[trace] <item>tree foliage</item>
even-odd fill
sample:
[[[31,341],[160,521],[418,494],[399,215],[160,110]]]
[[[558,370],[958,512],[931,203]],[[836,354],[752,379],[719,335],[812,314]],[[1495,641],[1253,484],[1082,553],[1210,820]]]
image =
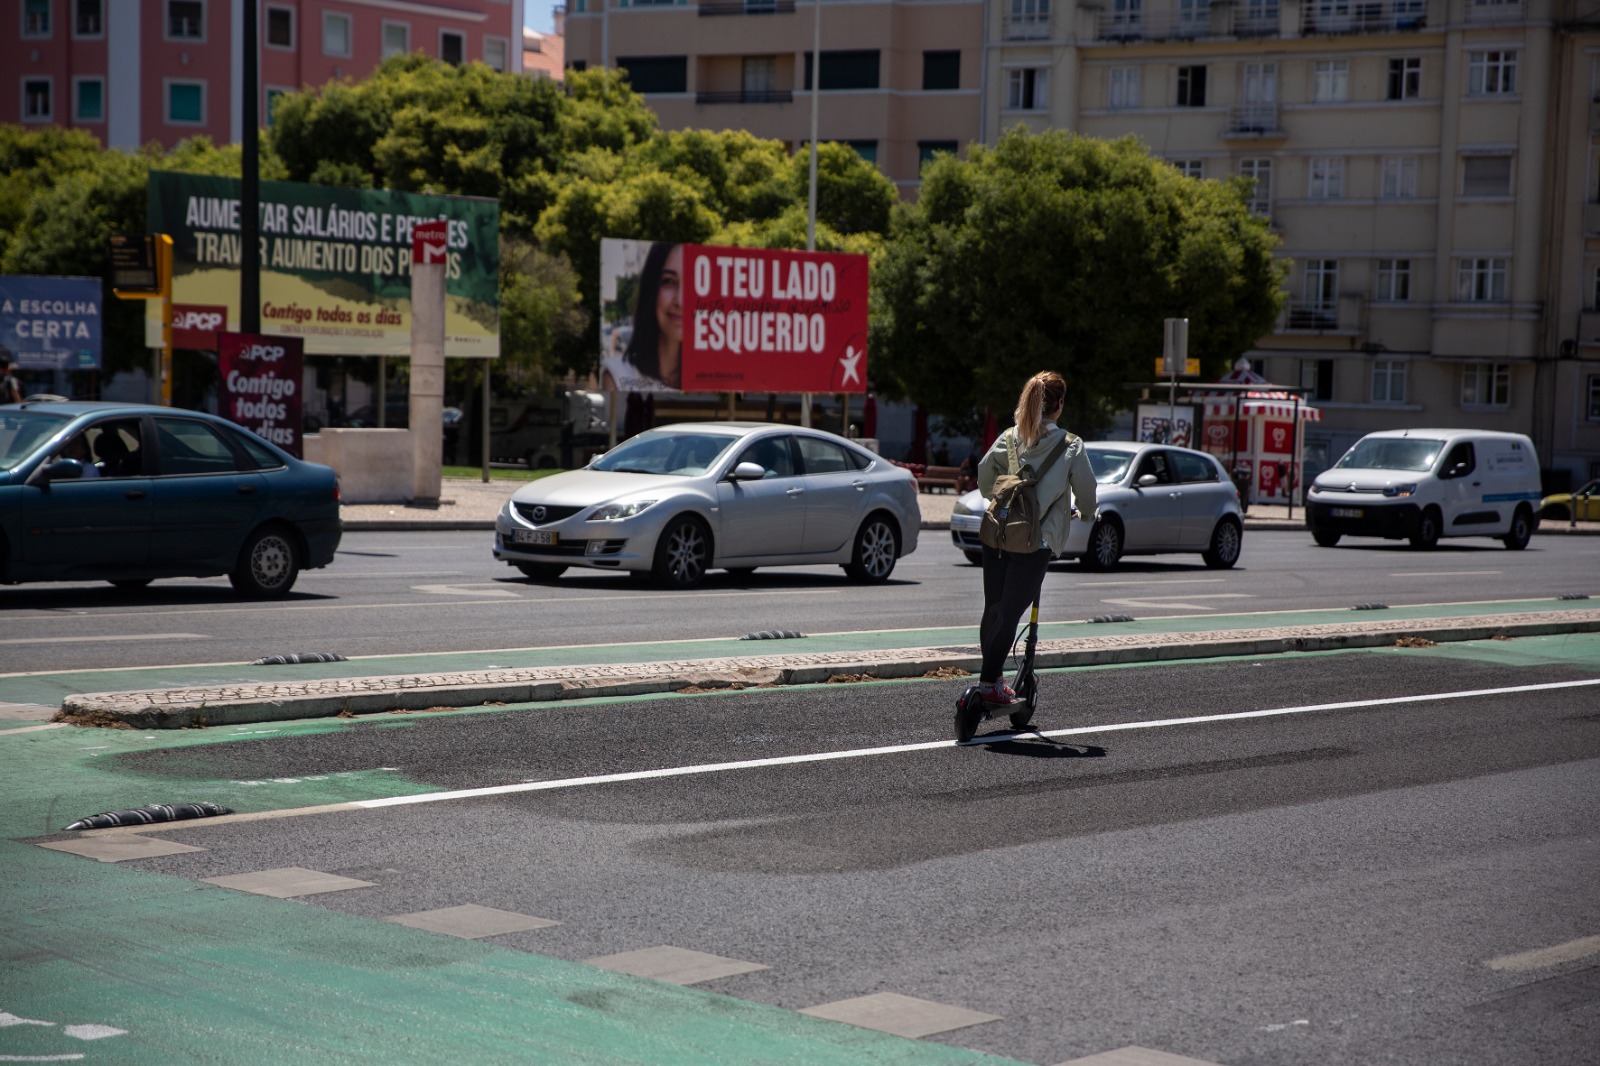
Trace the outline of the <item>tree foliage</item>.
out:
[[[1248,210],[1244,185],[1189,180],[1130,137],[1108,143],[1053,130],[1036,136],[1020,129],[1007,133],[992,149],[974,145],[966,161],[943,155],[925,167],[920,201],[896,207],[889,238],[874,264],[872,346],[876,387],[956,418],[978,406],[999,414],[1011,411],[1023,380],[1042,369],[1057,369],[1069,380],[1068,423],[1081,432],[1099,432],[1128,400],[1127,383],[1149,380],[1162,348],[1163,318],[1188,317],[1191,353],[1207,372],[1220,372],[1272,325],[1281,304],[1282,267],[1271,256],[1277,238]]]

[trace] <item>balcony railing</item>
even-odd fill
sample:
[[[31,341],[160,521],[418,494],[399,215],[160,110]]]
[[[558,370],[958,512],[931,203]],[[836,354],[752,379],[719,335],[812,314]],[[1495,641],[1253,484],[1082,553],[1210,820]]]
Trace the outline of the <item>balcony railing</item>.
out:
[[[732,2],[698,3],[698,15],[703,17],[778,14],[789,14],[795,11],[795,0],[732,0]]]
[[[1009,40],[1032,39],[1048,39],[1051,35],[1050,13],[1046,12],[1016,15],[1009,14],[1004,18],[1003,33],[1004,38]]]
[[[1114,13],[1103,13],[1098,20],[1097,39],[1108,41],[1159,41],[1200,38],[1213,35],[1212,20],[1209,12],[1201,12],[1199,16]]]
[[[1485,0],[1469,0],[1466,6],[1466,20],[1474,24],[1493,23],[1520,22],[1524,20],[1526,12],[1524,3],[1519,0],[1508,0],[1508,2],[1485,2]]]
[[[704,91],[696,93],[696,103],[702,105],[759,104],[788,104],[793,102],[793,92],[788,90],[738,90],[734,91]]]
[[[1225,135],[1231,137],[1248,138],[1284,137],[1279,117],[1279,109],[1277,104],[1258,104],[1234,107],[1230,109]]]
[[[1283,310],[1278,323],[1280,332],[1332,332],[1348,334],[1357,332],[1362,298],[1353,294],[1342,294],[1333,299],[1291,300]]]
[[[1426,24],[1425,5],[1418,0],[1393,0],[1389,2],[1374,0],[1374,2],[1343,4],[1307,3],[1303,10],[1303,32],[1307,34],[1349,34],[1386,33],[1421,30]]]

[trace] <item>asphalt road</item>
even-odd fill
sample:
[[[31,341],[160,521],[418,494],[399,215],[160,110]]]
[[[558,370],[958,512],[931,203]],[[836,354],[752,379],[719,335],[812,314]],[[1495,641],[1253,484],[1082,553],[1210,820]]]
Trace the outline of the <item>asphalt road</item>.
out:
[[[265,655],[312,652],[364,655],[737,636],[759,630],[781,629],[812,633],[976,624],[980,576],[939,530],[926,530],[918,550],[901,561],[888,585],[866,588],[847,581],[838,567],[777,568],[741,578],[714,572],[701,589],[688,593],[658,591],[614,574],[576,570],[541,585],[492,560],[485,532],[348,532],[332,567],[303,574],[292,596],[283,602],[251,603],[235,599],[225,579],[160,582],[132,595],[99,583],[0,587],[0,672],[207,662],[247,662]],[[1494,541],[1447,541],[1434,552],[1418,553],[1397,542],[1349,542],[1333,549],[1316,548],[1303,532],[1250,531],[1240,565],[1232,571],[1210,571],[1195,555],[1130,559],[1116,572],[1094,575],[1071,563],[1057,564],[1046,584],[1042,619],[1073,620],[1114,613],[1139,618],[1387,604],[1523,599],[1581,592],[1600,596],[1600,537],[1539,536],[1525,552],[1509,552]]]
[[[1232,1066],[1592,1064],[1600,1022],[1600,965],[1536,953],[1600,933],[1600,667],[1600,637],[1588,636],[1056,673],[1044,678],[1039,727],[1083,731],[957,748],[946,743],[957,682],[879,683],[330,723],[313,730],[258,725],[223,743],[111,754],[102,770],[168,782],[300,780],[377,771],[448,790],[554,781],[548,789],[197,828],[171,837],[207,850],[120,864],[194,880],[294,865],[362,879],[374,887],[307,897],[310,906],[375,917],[471,903],[548,918],[561,924],[492,938],[503,947],[574,961],[665,944],[768,966],[700,986],[739,999],[793,1009],[889,991],[1000,1017],[927,1039],[1043,1065],[1133,1044]],[[1483,570],[1550,560],[1538,553],[1465,556]],[[919,581],[883,601],[950,577],[931,551]],[[1347,702],[1349,706],[1245,718],[1219,716]],[[690,772],[730,760],[770,761],[720,772]],[[1584,687],[1484,692],[1571,682]],[[252,1011],[278,1009],[268,989]],[[1423,570],[1413,555],[1389,565]],[[605,777],[654,770],[646,780]]]

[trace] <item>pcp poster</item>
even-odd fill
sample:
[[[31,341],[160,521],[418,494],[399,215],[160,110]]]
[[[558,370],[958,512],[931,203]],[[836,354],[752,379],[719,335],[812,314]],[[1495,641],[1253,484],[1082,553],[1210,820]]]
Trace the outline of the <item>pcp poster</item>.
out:
[[[217,333],[220,385],[219,390],[220,414],[297,457],[303,457],[301,434],[303,413],[301,387],[303,379],[303,345],[299,338],[225,332]]]

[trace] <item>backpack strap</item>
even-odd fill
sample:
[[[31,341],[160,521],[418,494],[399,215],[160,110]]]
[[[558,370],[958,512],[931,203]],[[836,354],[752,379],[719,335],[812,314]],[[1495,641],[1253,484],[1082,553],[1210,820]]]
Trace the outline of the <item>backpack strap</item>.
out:
[[[1064,452],[1071,441],[1075,438],[1068,432],[1064,432],[1064,436],[1051,451],[1036,473],[1035,480],[1042,481],[1048,471]]]

